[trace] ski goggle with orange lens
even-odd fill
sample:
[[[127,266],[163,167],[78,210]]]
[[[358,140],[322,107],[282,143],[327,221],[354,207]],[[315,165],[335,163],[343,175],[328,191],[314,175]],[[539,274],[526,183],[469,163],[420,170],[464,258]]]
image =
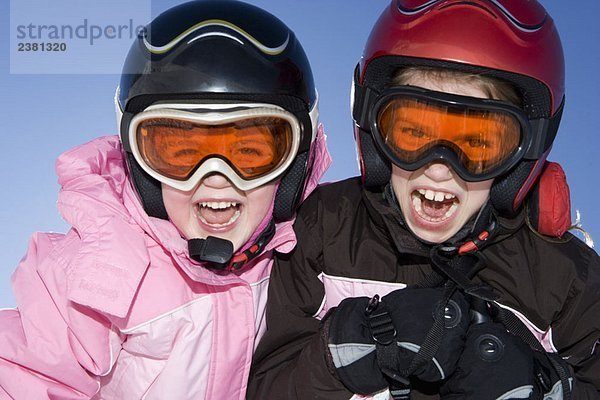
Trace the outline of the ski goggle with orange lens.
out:
[[[524,157],[532,135],[529,121],[523,111],[514,105],[504,102],[405,87],[388,90],[381,95],[371,110],[371,130],[378,146],[390,161],[405,170],[415,170],[435,160],[442,160],[451,165],[461,178],[467,181],[479,181],[494,178],[511,168]]]
[[[132,119],[129,129],[129,141],[133,155],[142,168],[151,176],[159,181],[177,189],[185,191],[191,190],[208,174],[219,173],[225,176],[240,190],[249,190],[270,182],[282,174],[292,162],[298,150],[301,132],[300,125],[294,115],[275,106],[266,105],[253,108],[186,110],[167,108],[148,109],[138,114]]]

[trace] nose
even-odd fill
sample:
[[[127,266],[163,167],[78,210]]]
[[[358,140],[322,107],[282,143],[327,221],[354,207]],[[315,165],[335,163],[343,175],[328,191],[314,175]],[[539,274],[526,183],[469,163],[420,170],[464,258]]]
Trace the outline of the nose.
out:
[[[453,172],[451,168],[447,164],[440,162],[432,162],[426,166],[424,171],[424,175],[434,181],[439,182],[447,181],[453,179]]]
[[[232,186],[231,182],[223,175],[219,173],[214,173],[205,177],[202,181],[202,185],[207,187],[216,189],[220,189]]]

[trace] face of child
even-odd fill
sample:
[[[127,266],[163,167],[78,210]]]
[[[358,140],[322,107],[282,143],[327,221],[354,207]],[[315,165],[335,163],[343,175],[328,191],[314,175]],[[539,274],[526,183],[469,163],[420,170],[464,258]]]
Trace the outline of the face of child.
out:
[[[237,188],[223,175],[216,173],[204,178],[196,188],[190,191],[181,191],[164,184],[162,186],[163,201],[170,219],[173,223],[187,239],[213,236],[232,241],[235,252],[247,242],[270,210],[275,193],[276,183],[270,183],[248,191],[242,191]]]
[[[468,182],[461,179],[449,165],[440,161],[434,161],[414,171],[406,171],[392,164],[392,174],[391,183],[409,229],[421,239],[433,243],[441,243],[451,238],[479,211],[488,198],[493,179],[477,182]],[[440,81],[432,79],[424,79],[410,78],[406,84],[432,90],[474,97],[484,98],[488,97],[482,89],[468,82],[460,81]]]

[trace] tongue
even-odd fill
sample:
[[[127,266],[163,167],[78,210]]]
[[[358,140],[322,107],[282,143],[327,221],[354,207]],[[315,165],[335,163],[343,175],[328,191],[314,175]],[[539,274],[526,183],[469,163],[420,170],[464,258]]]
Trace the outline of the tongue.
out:
[[[222,209],[214,209],[207,207],[200,207],[199,211],[201,216],[210,224],[224,224],[230,221],[234,215],[237,210],[237,207],[230,207]]]
[[[422,197],[422,210],[424,214],[431,218],[440,218],[444,216],[453,204],[452,200],[441,202],[437,202],[432,200],[428,200]]]

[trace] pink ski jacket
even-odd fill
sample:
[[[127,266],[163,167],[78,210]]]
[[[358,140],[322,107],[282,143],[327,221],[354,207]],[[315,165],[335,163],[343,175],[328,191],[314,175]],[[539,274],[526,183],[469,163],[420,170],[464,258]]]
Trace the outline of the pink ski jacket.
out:
[[[67,234],[39,233],[33,235],[27,253],[11,277],[17,304],[17,309],[0,311],[0,399],[244,399],[252,354],[257,340],[264,330],[264,314],[273,249],[283,253],[291,251],[296,243],[291,221],[278,224],[276,234],[263,253],[254,259],[252,267],[239,273],[219,274],[202,267],[187,256],[187,243],[169,221],[147,217],[127,177],[120,145],[117,136],[100,138],[65,153],[58,158],[57,167],[61,189],[58,202],[59,212],[72,227]],[[312,154],[314,163],[304,197],[314,189],[330,162],[321,127]]]

